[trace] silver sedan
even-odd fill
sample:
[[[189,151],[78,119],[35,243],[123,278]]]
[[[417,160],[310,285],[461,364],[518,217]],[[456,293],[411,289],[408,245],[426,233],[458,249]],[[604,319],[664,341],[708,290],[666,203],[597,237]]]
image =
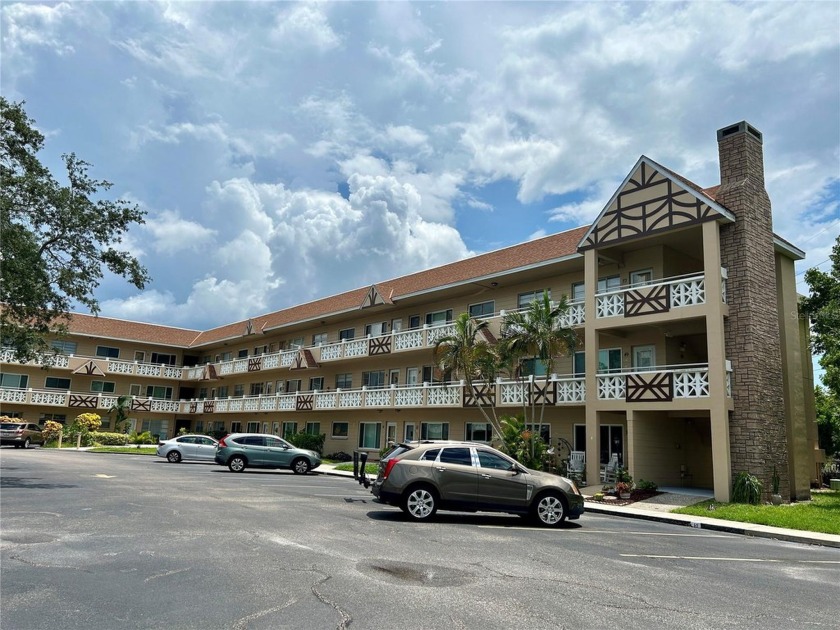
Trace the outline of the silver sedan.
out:
[[[183,460],[190,460],[213,461],[216,453],[217,440],[211,437],[203,435],[183,435],[172,439],[160,441],[156,452],[157,456],[166,458],[171,463],[178,463]]]

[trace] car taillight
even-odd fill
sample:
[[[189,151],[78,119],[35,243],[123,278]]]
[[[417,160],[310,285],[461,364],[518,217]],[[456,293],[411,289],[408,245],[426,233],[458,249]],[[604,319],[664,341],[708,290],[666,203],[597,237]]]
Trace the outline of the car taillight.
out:
[[[222,438],[218,443],[218,447],[221,448],[223,448],[227,446],[224,438]]]
[[[23,434],[24,430],[22,429],[17,429],[16,432],[16,434],[21,435]]]
[[[392,469],[396,464],[399,461],[395,459],[389,459],[386,464],[385,469],[383,473],[383,479],[387,479]]]

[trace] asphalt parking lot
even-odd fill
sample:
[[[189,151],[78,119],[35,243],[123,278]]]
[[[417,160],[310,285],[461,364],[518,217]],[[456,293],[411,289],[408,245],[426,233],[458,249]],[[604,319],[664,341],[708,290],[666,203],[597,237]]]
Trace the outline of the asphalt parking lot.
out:
[[[382,628],[700,628],[835,627],[840,610],[840,550],[591,514],[556,530],[541,530],[512,515],[440,513],[433,523],[411,524],[398,509],[372,503],[370,493],[350,479],[315,474],[299,477],[287,471],[247,471],[238,475],[212,463],[169,464],[155,457],[2,448],[0,455],[0,628]]]

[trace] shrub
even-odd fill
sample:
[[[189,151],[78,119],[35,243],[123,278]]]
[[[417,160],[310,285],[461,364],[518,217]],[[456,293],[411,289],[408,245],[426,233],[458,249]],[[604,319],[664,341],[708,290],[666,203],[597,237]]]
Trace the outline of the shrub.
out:
[[[288,441],[298,448],[316,451],[320,454],[322,451],[326,436],[325,434],[318,435],[304,432],[300,432],[289,436]]]
[[[762,490],[763,486],[757,477],[747,472],[742,471],[737,474],[733,484],[732,495],[732,502],[737,503],[744,503],[756,505],[760,503]]]
[[[598,500],[603,500],[605,495],[604,494],[603,492],[597,492],[593,495],[593,499]]]
[[[47,420],[44,425],[42,432],[42,436],[46,442],[56,441],[61,433],[62,433],[64,428],[61,423],[51,420]]]
[[[353,457],[349,454],[342,451],[326,455],[325,459],[341,462],[345,462],[352,461]]]
[[[548,457],[548,446],[540,436],[533,431],[527,429],[524,419],[520,417],[503,416],[500,420],[502,432],[501,436],[502,442],[499,449],[526,467],[538,470],[542,469]]]
[[[656,491],[658,489],[658,485],[654,482],[640,479],[636,486],[638,490],[652,491]]]
[[[130,438],[129,434],[109,432],[91,432],[90,437],[94,443],[104,446],[123,446],[128,444]]]
[[[76,417],[72,425],[70,426],[90,432],[96,431],[102,426],[101,418],[98,414],[92,413],[83,413]]]
[[[154,440],[150,432],[148,431],[140,433],[135,432],[129,435],[129,442],[138,446],[138,447],[143,444],[153,444]]]

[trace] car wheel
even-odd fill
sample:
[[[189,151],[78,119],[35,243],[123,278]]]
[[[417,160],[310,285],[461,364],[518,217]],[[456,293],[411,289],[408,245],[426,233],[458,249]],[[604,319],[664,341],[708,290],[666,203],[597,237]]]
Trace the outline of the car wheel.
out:
[[[172,450],[167,455],[167,460],[171,463],[179,463],[182,458],[181,454],[176,450]]]
[[[245,469],[246,465],[246,461],[244,457],[238,456],[233,456],[228,462],[228,466],[231,472],[241,472]]]
[[[27,450],[30,446],[31,442],[30,438],[26,438],[23,444],[23,448]]]
[[[539,496],[533,505],[533,517],[537,524],[547,527],[557,527],[565,520],[567,511],[564,498],[560,494],[552,492]]]
[[[407,491],[403,496],[401,508],[412,520],[419,521],[429,520],[435,513],[437,509],[437,498],[433,489],[427,486],[415,486]]]
[[[308,461],[304,458],[297,458],[292,463],[292,469],[295,474],[304,474],[308,473],[310,469],[310,465]]]

